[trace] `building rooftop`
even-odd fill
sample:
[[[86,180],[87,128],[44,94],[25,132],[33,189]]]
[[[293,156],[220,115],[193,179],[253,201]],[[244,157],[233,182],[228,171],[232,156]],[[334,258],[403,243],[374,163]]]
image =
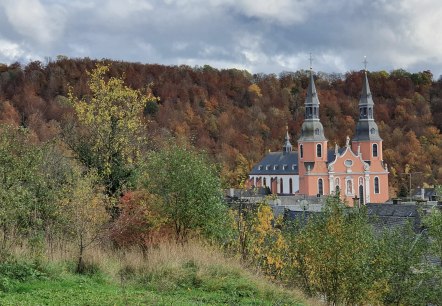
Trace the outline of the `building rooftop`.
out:
[[[263,159],[252,168],[250,175],[277,175],[275,174],[284,175],[282,174],[291,175],[298,175],[298,152],[294,151],[289,152],[271,152],[266,155]]]

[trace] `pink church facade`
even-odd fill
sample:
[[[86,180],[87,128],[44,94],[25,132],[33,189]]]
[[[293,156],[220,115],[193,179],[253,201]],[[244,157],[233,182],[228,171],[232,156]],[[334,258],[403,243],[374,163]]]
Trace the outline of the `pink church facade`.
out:
[[[352,140],[347,136],[345,147],[328,148],[328,141],[325,137],[322,124],[319,118],[319,101],[314,82],[313,74],[311,71],[305,106],[305,115],[300,136],[298,140],[297,152],[292,152],[288,132],[282,152],[274,152],[267,156],[253,168],[249,176],[249,185],[258,186],[268,186],[273,193],[284,194],[297,194],[309,196],[328,195],[339,193],[341,198],[351,207],[357,202],[361,204],[372,203],[383,203],[389,200],[388,175],[388,169],[383,160],[382,141],[379,135],[378,127],[374,120],[374,103],[372,99],[366,71],[364,75],[364,81],[359,106],[360,113],[355,133]],[[284,184],[285,179],[290,182],[296,182],[295,186],[290,186],[288,192],[280,192],[285,190],[277,184]],[[291,173],[274,170],[279,168],[284,169],[292,169]],[[269,182],[264,184],[263,178]],[[266,172],[270,167],[273,171]],[[279,164],[281,160],[285,164]]]

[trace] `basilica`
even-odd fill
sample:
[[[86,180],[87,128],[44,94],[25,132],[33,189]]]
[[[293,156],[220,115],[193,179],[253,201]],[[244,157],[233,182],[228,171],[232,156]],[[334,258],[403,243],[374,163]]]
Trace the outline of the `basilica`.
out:
[[[324,129],[319,117],[320,105],[314,81],[313,72],[310,68],[310,78],[305,101],[305,114],[300,136],[297,143],[297,150],[293,150],[288,131],[281,152],[269,152],[259,163],[254,166],[249,175],[248,185],[258,187],[269,187],[272,193],[283,195],[293,195],[320,196],[339,193],[342,199],[352,206],[356,199],[360,204],[375,203],[384,203],[389,199],[388,180],[388,169],[383,160],[382,140],[379,134],[378,127],[374,119],[374,105],[368,81],[367,72],[364,72],[363,86],[359,102],[359,117],[354,135],[352,139],[347,136],[345,147],[328,148],[328,141],[324,135]]]

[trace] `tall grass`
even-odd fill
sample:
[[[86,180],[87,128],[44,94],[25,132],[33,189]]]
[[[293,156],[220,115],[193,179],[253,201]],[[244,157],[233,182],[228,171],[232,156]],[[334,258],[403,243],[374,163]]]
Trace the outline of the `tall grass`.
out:
[[[85,254],[86,273],[99,277],[108,284],[115,284],[122,290],[122,294],[126,294],[125,288],[141,290],[145,292],[154,292],[168,296],[178,294],[187,296],[193,301],[214,303],[235,303],[233,304],[264,302],[261,304],[280,305],[317,304],[315,300],[306,300],[299,291],[287,290],[269,282],[259,273],[245,270],[236,258],[227,258],[222,251],[201,241],[194,240],[184,244],[173,241],[164,241],[146,252],[136,248],[125,250],[97,245],[88,249]],[[66,246],[57,248],[53,248],[51,254],[47,253],[38,259],[42,271],[51,277],[63,279],[63,275],[72,275],[75,270],[75,266],[77,254],[74,246]],[[14,250],[14,257],[24,261],[35,261],[25,243]]]

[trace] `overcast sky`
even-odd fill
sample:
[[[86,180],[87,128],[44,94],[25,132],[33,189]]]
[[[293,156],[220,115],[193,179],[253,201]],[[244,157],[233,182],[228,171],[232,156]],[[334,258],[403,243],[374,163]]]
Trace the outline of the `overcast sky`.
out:
[[[401,68],[411,71],[431,70],[436,80],[442,73],[442,0],[171,0],[0,0],[0,62],[7,63],[19,61],[54,59],[59,55],[73,57],[108,58],[118,60],[175,65],[209,65],[219,68],[233,68],[246,69],[253,73],[277,73],[309,68],[309,52],[313,54],[313,70],[327,72],[343,72],[363,69],[363,56],[367,56],[369,70],[389,70]]]

